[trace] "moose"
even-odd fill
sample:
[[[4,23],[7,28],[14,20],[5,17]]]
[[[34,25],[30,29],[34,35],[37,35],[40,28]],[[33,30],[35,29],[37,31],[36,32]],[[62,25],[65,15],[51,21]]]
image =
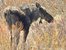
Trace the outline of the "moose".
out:
[[[9,31],[10,29],[11,37],[11,42],[13,43],[14,41],[15,44],[15,46],[16,48],[19,42],[20,32],[22,30],[24,30],[24,41],[25,43],[29,32],[30,27],[32,22],[35,21],[40,17],[41,17],[41,19],[40,22],[38,23],[42,23],[42,21],[41,20],[44,19],[49,23],[50,23],[54,20],[52,16],[44,9],[42,7],[39,3],[37,3],[33,6],[35,7],[28,7],[31,5],[27,5],[27,8],[24,4],[24,8],[23,6],[19,7],[19,9],[15,7],[15,9],[12,7],[8,9],[6,9],[5,13],[4,11],[4,16],[8,25]],[[15,30],[13,27],[13,26],[17,28]],[[16,49],[17,48],[13,49],[16,50]]]

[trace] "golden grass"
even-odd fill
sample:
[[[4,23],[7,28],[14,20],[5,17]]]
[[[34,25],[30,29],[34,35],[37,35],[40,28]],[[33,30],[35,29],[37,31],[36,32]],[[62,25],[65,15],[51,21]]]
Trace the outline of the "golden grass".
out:
[[[45,48],[42,48],[42,47],[40,48],[40,50],[43,50],[46,49],[46,50],[65,50],[66,49],[66,19],[64,18],[64,16],[61,16],[61,15],[57,15],[54,17],[55,21],[52,23],[50,24],[45,23],[42,25],[42,27],[38,26],[35,27],[33,26],[34,29],[33,30],[38,30],[38,34],[37,31],[36,32],[34,32],[31,30],[34,33],[34,36],[33,37],[31,37],[28,39],[30,43],[29,42],[30,46],[28,47],[29,48],[29,50],[39,50],[38,48],[41,46],[42,46],[43,43],[43,47],[45,47]],[[3,5],[0,7],[0,16],[2,16],[2,18],[0,18],[1,20],[0,20],[0,46],[1,48],[0,48],[1,50],[10,50],[12,48],[10,47],[10,34],[8,29],[7,23],[5,22],[5,20],[2,15],[3,15],[3,11],[5,7],[7,7],[7,6],[18,6],[24,3],[32,3],[32,0],[16,0],[14,1],[14,0],[5,0]],[[52,13],[51,14],[55,15],[57,13],[58,9],[56,9],[56,7],[55,7],[56,5],[53,4],[52,7],[50,6],[51,9],[48,10],[51,10],[52,9]],[[42,2],[43,4],[45,4],[46,7],[49,7],[49,6],[46,6],[47,5],[47,3],[44,3]],[[38,28],[40,28],[40,29],[43,28],[44,29],[44,31],[40,30]],[[41,3],[41,1],[38,0]],[[21,28],[19,28],[19,31]],[[66,2],[65,0],[63,1]],[[38,27],[37,29],[36,27]],[[46,28],[48,28],[48,30]],[[49,34],[49,32],[51,33]],[[21,43],[19,43],[21,45]],[[15,28],[13,27],[13,28]],[[41,35],[41,34],[43,34]],[[50,34],[52,34],[50,35]],[[45,0],[44,0],[45,1]],[[51,5],[51,4],[50,4]],[[47,8],[48,9],[48,8]],[[44,28],[43,28],[44,27]],[[47,30],[47,31],[46,30]]]

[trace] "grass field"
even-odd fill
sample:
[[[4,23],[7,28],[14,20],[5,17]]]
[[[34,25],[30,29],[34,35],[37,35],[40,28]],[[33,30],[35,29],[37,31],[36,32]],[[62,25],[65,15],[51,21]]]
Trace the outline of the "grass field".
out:
[[[25,3],[28,4],[35,4],[37,1],[39,3],[46,8],[47,12],[53,16],[54,18],[54,19],[53,23],[50,23],[50,24],[45,21],[44,20],[42,24],[38,24],[38,22],[33,22],[30,28],[28,37],[26,43],[26,50],[66,50],[66,0],[3,0],[2,4],[1,2],[0,5],[1,3],[0,8],[0,50],[11,50],[11,48],[10,44],[11,46],[10,41],[11,43],[10,36],[11,36],[9,30],[8,31],[8,26],[4,18],[4,13],[3,12],[6,7],[11,6],[15,6],[19,7],[21,5]],[[21,50],[22,48],[21,49],[22,44],[21,46],[22,42],[21,44],[22,41],[21,40],[22,40],[20,36],[20,42],[19,41],[18,47],[19,49],[17,50]]]

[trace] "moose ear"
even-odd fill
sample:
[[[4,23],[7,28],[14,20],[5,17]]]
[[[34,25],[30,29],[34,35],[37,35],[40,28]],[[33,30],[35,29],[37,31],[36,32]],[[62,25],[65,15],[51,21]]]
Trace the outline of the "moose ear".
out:
[[[42,6],[40,4],[36,2],[36,7],[39,8]]]

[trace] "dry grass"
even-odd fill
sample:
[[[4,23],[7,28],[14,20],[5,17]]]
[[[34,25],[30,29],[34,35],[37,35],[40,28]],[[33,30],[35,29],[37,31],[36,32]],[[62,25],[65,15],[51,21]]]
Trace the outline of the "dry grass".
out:
[[[29,32],[29,34],[27,39],[27,42],[26,42],[26,48],[27,48],[27,50],[66,50],[66,18],[65,17],[66,17],[65,13],[66,14],[66,6],[64,5],[66,3],[66,0],[63,0],[62,3],[61,2],[59,2],[60,0],[59,1],[56,1],[56,0],[51,0],[50,1],[48,0],[46,1],[46,0],[43,0],[43,1],[42,0],[37,0],[37,2],[38,2],[44,6],[45,6],[47,11],[53,16],[56,16],[54,17],[55,20],[54,21],[54,22],[49,24],[47,22],[44,21],[44,23],[43,24],[40,24],[41,25],[37,24],[37,22],[35,22],[32,24]],[[6,8],[7,6],[18,6],[24,3],[30,3],[31,4],[31,3],[34,3],[34,1],[31,0],[15,0],[15,1],[14,0],[4,0],[3,4],[1,5],[1,7],[0,7],[0,50],[11,50],[10,43],[11,41],[10,41],[10,33],[9,33],[8,26],[7,26],[7,23],[5,22],[5,19],[3,18],[3,10],[4,10],[4,8]],[[22,43],[21,42],[22,39],[20,38],[20,41],[19,44],[20,46],[17,47],[21,47],[21,45]],[[58,4],[57,2],[59,2]],[[59,3],[61,3],[60,5]],[[64,3],[63,5],[62,3]],[[62,10],[64,11],[62,12]],[[60,14],[59,16],[58,14]],[[1,17],[2,17],[2,18]]]

